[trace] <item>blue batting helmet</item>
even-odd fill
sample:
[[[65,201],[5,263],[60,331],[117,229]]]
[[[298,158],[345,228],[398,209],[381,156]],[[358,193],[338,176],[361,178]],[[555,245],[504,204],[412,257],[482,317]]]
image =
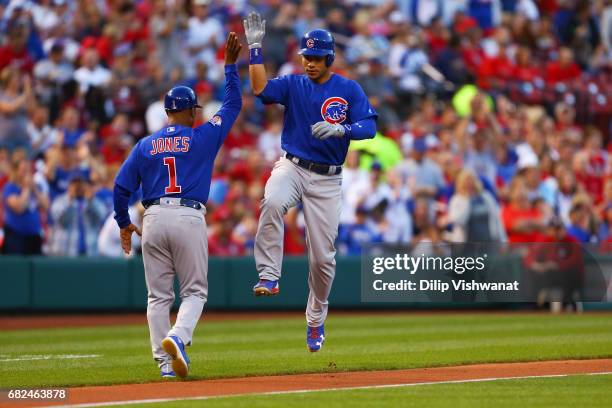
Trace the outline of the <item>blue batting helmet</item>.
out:
[[[197,101],[197,98],[194,91],[190,88],[186,86],[176,86],[171,89],[165,96],[164,103],[165,110],[172,112],[176,112],[188,109],[195,107],[197,108],[201,108]]]
[[[322,29],[316,29],[311,31],[310,31],[303,36],[301,40],[301,48],[298,54],[308,56],[308,55],[317,56],[326,56],[326,66],[331,66],[335,58],[335,44],[334,39],[331,33]]]

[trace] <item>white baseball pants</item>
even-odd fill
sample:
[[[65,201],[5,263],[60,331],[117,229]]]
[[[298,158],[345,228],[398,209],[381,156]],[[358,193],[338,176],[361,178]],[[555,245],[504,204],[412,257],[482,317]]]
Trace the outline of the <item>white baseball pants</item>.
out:
[[[312,327],[322,325],[326,319],[328,308],[328,299],[335,273],[335,241],[337,236],[341,204],[341,187],[342,175],[321,175],[298,166],[283,156],[276,163],[265,188],[254,251],[256,265],[260,279],[277,280],[281,277],[281,269],[283,253],[284,224],[283,217],[290,207],[302,203],[306,225],[306,243],[308,248],[309,268],[308,284],[310,289],[306,311],[307,324]]]
[[[161,347],[161,342],[166,336],[173,335],[178,337],[187,345],[191,343],[194,330],[200,317],[207,298],[208,285],[207,281],[208,259],[207,230],[204,217],[205,209],[199,211],[178,205],[178,198],[161,198],[161,205],[154,205],[145,210],[143,222],[142,248],[148,296],[147,317],[153,356],[160,366],[171,358]],[[173,281],[176,273],[179,283],[181,302],[175,324],[171,328],[170,319],[170,311],[174,301]]]

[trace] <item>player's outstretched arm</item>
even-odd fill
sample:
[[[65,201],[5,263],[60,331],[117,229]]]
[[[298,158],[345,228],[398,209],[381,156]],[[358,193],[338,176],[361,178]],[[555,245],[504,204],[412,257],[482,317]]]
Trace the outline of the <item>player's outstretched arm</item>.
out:
[[[266,87],[268,81],[265,67],[263,63],[262,48],[262,43],[265,32],[266,21],[261,19],[261,16],[255,12],[251,12],[243,22],[250,55],[249,76],[252,90],[255,95],[261,94]]]

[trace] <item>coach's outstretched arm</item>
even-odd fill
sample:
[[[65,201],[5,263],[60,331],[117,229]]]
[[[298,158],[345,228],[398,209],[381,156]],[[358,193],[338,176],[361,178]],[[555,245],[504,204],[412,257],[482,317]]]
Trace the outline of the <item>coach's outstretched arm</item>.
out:
[[[255,95],[261,94],[266,87],[268,81],[265,67],[263,63],[262,48],[262,43],[265,32],[266,21],[261,19],[259,13],[251,12],[243,22],[246,37],[249,48],[250,57],[249,76],[252,90]]]
[[[230,108],[239,112],[242,106],[242,97],[240,87],[240,82],[236,65],[237,60],[242,47],[235,32],[230,32],[227,39],[225,49],[225,73],[226,79],[224,99],[223,104],[221,109],[226,108]]]
[[[237,69],[236,62],[242,46],[240,45],[238,37],[234,32],[230,32],[227,39],[225,49],[225,75],[226,79],[223,102],[221,107],[215,115],[221,117],[225,125],[220,128],[229,131],[239,112],[242,106],[242,98],[240,86],[240,81]]]
[[[224,97],[222,106],[208,122],[200,126],[200,128],[206,128],[205,133],[210,137],[215,139],[215,152],[216,154],[227,137],[242,107],[242,100],[241,87],[236,64],[238,57],[242,47],[237,36],[234,32],[230,32],[226,41],[225,54],[225,75],[226,79]]]

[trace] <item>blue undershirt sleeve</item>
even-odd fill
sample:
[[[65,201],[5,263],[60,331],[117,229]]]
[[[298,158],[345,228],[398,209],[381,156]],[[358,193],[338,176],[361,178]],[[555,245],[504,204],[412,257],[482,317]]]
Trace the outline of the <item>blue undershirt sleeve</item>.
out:
[[[139,189],[141,182],[138,166],[138,152],[141,142],[138,142],[132,150],[120,169],[115,180],[113,196],[115,215],[114,217],[120,228],[125,228],[131,223],[128,211],[128,207],[131,194]]]
[[[345,130],[346,128],[345,136],[350,138],[352,140],[357,140],[370,139],[375,137],[377,131],[375,119],[371,118],[367,118],[362,120],[355,122],[349,125],[344,125]]]
[[[124,228],[131,224],[128,209],[131,192],[117,184],[115,184],[113,194],[113,198],[115,214],[114,218],[117,222],[120,228]]]

